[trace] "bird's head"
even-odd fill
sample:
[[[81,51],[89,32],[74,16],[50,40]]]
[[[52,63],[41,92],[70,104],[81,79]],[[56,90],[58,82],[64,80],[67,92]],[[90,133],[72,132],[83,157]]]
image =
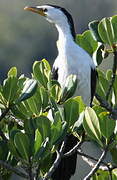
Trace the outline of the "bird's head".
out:
[[[44,17],[50,22],[60,26],[65,25],[67,25],[68,24],[73,34],[74,37],[75,35],[74,25],[72,17],[69,12],[65,9],[61,7],[54,5],[42,5],[42,6],[26,7],[23,9],[26,10],[31,11],[40,15]]]
[[[40,15],[46,18],[49,22],[57,24],[61,21],[66,21],[68,17],[67,15],[66,17],[66,14],[70,16],[70,15],[65,9],[58,6],[50,5],[45,5],[41,6],[27,7],[24,8],[24,10],[26,10],[31,11]]]

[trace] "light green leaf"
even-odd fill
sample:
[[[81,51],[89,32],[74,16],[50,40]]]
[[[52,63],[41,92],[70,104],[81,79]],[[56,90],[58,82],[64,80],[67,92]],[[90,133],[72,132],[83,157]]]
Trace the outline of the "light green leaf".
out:
[[[4,81],[2,94],[4,98],[9,102],[7,103],[11,103],[17,98],[16,94],[17,96],[18,84],[17,86],[18,81],[17,77],[11,76],[9,78]]]
[[[8,73],[8,77],[17,77],[17,68],[16,67],[12,67],[9,71]]]
[[[71,98],[67,100],[64,104],[64,114],[65,120],[68,124],[69,127],[73,125],[78,119],[79,115],[79,103],[75,98]]]
[[[83,125],[87,133],[90,137],[91,138],[95,140],[102,146],[103,146],[101,140],[102,135],[101,134],[99,120],[95,112],[92,108],[88,107],[87,107],[85,111],[85,117],[83,123]]]
[[[100,112],[99,119],[100,129],[102,134],[105,138],[109,138],[114,132],[115,127],[116,123],[116,121],[115,121],[110,118],[109,117],[109,113],[107,112],[102,112],[101,114]]]

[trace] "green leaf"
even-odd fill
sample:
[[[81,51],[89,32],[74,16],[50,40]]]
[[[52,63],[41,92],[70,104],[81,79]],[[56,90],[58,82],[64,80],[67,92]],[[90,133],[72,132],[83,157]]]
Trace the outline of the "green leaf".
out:
[[[115,121],[110,118],[109,117],[109,113],[107,112],[102,112],[101,114],[100,112],[99,119],[100,129],[102,134],[105,138],[109,138],[114,132],[115,127],[116,123],[116,121]]]
[[[99,21],[96,20],[89,23],[89,28],[91,31],[92,37],[93,35],[94,40],[102,43],[103,42],[100,37],[98,30]]]
[[[64,101],[73,96],[77,87],[77,76],[75,75],[72,75],[68,76],[65,83],[65,87],[63,89],[62,94],[61,101]]]
[[[19,153],[18,153],[16,148],[12,139],[11,138],[8,142],[8,147],[10,151],[15,157],[19,157]]]
[[[18,81],[17,77],[11,76],[9,78],[4,81],[2,94],[3,96],[8,102],[9,103],[11,104],[17,97],[18,84],[17,86]]]
[[[100,22],[98,26],[98,31],[101,38],[103,42],[110,45],[111,47],[113,45],[114,41],[114,35],[113,28],[111,22],[111,18],[103,18]]]
[[[51,126],[51,140],[52,144],[55,144],[60,137],[62,132],[62,121],[59,110],[58,112],[55,113],[54,122]]]
[[[8,73],[8,77],[17,77],[17,68],[16,67],[12,67],[9,71]]]
[[[22,91],[22,93],[18,100],[18,102],[21,101],[23,101],[29,98],[34,95],[35,91],[36,93],[37,85],[37,81],[33,79],[29,79],[25,81],[24,87]]]
[[[103,56],[104,46],[103,44],[99,44],[94,54],[93,53],[93,57],[95,60],[97,65],[99,66],[102,62],[104,58]]]
[[[30,143],[27,135],[20,132],[19,132],[15,135],[14,139],[14,143],[17,149],[17,150],[23,159],[27,160],[28,162],[30,155]]]
[[[35,154],[38,152],[41,146],[42,142],[42,138],[41,134],[38,129],[36,129],[35,136],[34,150]]]
[[[41,116],[34,119],[34,120],[36,123],[38,129],[41,134],[43,142],[47,137],[50,137],[50,135],[51,124],[50,120],[45,116]]]
[[[44,60],[42,61],[36,61],[33,65],[33,73],[34,77],[42,86],[47,87],[48,77],[48,72],[49,74],[48,70],[48,66],[46,61]]]
[[[44,158],[44,154],[46,153],[48,144],[49,144],[49,138],[47,137],[44,141],[39,149],[36,153],[34,157],[34,159],[39,160],[42,158]]]
[[[73,125],[78,119],[79,115],[79,103],[77,99],[78,98],[71,98],[65,102],[64,105],[64,114],[65,120],[68,124],[69,127]]]
[[[111,21],[112,25],[114,34],[114,43],[117,43],[117,15],[113,16],[112,17]]]
[[[87,30],[89,31],[85,31],[82,35],[77,35],[76,38],[76,43],[84,49],[92,56],[92,55],[95,51],[97,48],[98,44],[94,39],[92,35],[90,30]]]
[[[48,91],[43,87],[40,88],[41,104],[42,102],[41,106],[44,111],[46,108],[47,108],[49,100],[48,93]]]
[[[95,140],[102,146],[103,146],[101,140],[101,136],[102,138],[101,134],[99,120],[95,112],[92,108],[88,107],[87,107],[85,111],[85,117],[83,123],[83,125],[87,133],[90,137],[91,138]]]

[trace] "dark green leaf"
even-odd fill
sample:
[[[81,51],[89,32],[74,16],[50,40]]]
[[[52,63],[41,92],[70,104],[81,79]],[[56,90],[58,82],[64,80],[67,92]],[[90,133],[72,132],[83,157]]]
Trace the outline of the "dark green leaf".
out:
[[[34,150],[35,154],[38,152],[41,146],[42,142],[42,137],[38,129],[36,129],[35,136]]]
[[[112,15],[111,23],[113,28],[114,34],[114,43],[117,43],[117,15],[113,16]]]
[[[23,159],[27,160],[28,162],[30,155],[30,143],[27,135],[20,132],[18,132],[15,136],[14,141],[15,147],[16,145],[17,150]]]
[[[35,123],[36,121],[37,128],[38,128],[40,133],[41,133],[42,138],[43,142],[47,137],[50,137],[51,121],[45,116],[41,116],[34,119]]]

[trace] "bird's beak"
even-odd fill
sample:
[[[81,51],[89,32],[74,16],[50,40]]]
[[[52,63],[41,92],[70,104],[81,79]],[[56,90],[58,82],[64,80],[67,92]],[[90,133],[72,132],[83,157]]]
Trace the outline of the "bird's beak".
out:
[[[32,11],[32,12],[40,14],[42,16],[46,16],[46,14],[44,12],[43,8],[33,7],[29,7],[27,6],[23,9],[25,10]]]

